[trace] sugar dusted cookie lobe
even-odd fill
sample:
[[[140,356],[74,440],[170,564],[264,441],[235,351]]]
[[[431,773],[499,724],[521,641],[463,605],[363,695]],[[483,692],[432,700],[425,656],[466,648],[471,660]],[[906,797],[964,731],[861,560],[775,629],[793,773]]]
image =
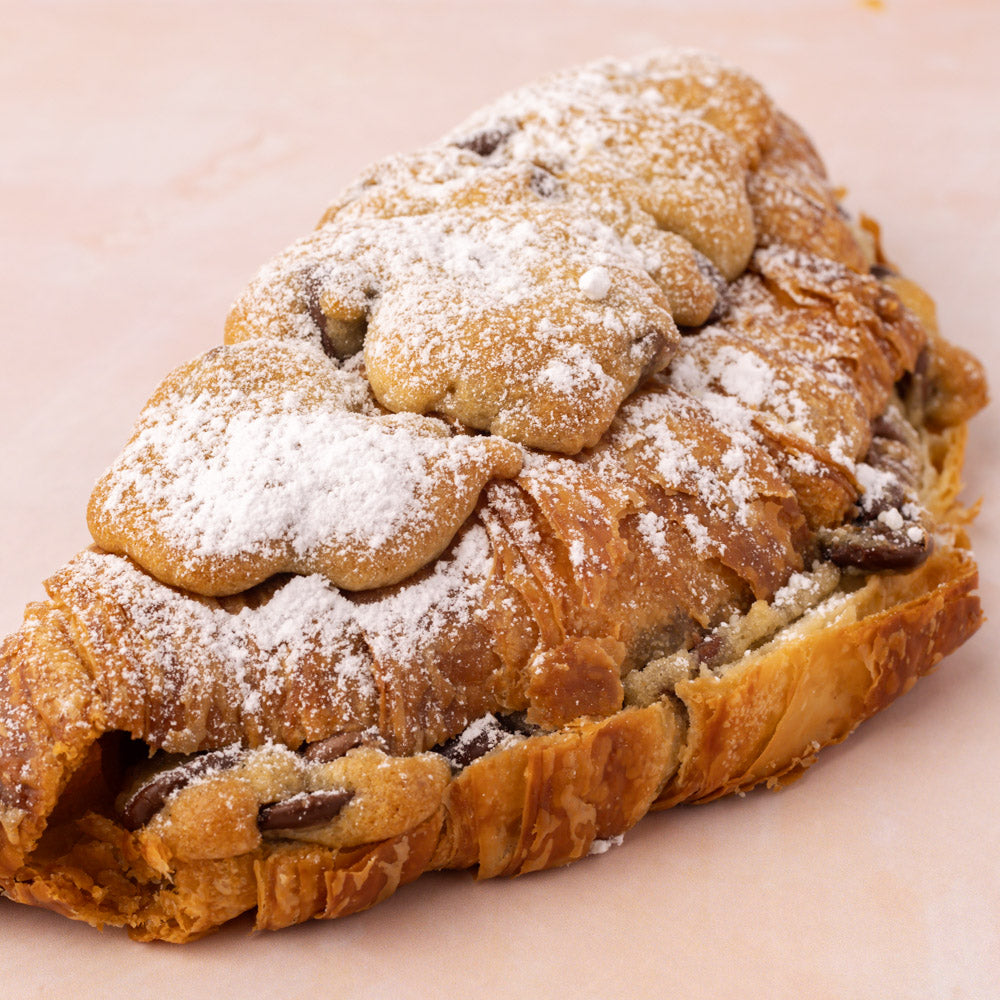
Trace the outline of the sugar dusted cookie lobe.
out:
[[[318,573],[347,590],[370,589],[404,580],[438,556],[465,522],[489,478],[515,476],[521,465],[520,449],[508,440],[456,434],[442,421],[409,413],[385,415],[372,399],[367,383],[355,373],[339,369],[315,344],[261,340],[215,350],[171,374],[147,405],[126,448],[95,488],[87,516],[94,539],[107,551],[126,554],[163,581],[208,596],[239,593],[279,572]]]
[[[582,206],[591,201],[603,213],[625,208],[645,213],[644,226],[677,234],[712,261],[727,278],[735,277],[744,267],[756,241],[745,183],[745,171],[736,146],[721,132],[697,118],[670,110],[658,112],[656,103],[639,100],[621,107],[608,103],[609,93],[600,91],[601,100],[583,108],[571,103],[560,107],[558,116],[551,114],[548,106],[526,113],[502,150],[513,159],[540,164],[565,186],[570,198],[578,198]]]
[[[666,366],[679,339],[666,297],[647,272],[637,249],[598,221],[559,207],[510,205],[499,217],[487,209],[449,210],[387,218],[333,219],[266,267],[235,308],[226,334],[232,342],[265,334],[322,341],[337,354],[349,345],[340,332],[362,326],[365,373],[380,404],[395,412],[435,413],[529,446],[568,453],[596,443],[627,396],[645,376]],[[600,297],[584,275],[602,273]],[[308,291],[315,305],[301,301]]]
[[[459,138],[457,142],[472,142],[472,148],[446,143],[410,154],[393,156],[372,166],[326,210],[319,225],[338,220],[418,214],[451,209],[489,209],[500,216],[517,204],[528,210],[533,206],[558,206],[603,223],[638,250],[646,270],[665,294],[677,325],[695,326],[705,321],[716,306],[720,283],[724,280],[715,265],[682,237],[659,226],[637,200],[627,198],[628,188],[621,188],[620,197],[602,197],[600,189],[591,191],[579,184],[569,184],[530,159],[514,159],[497,164],[474,153],[473,148],[489,148],[473,140]]]

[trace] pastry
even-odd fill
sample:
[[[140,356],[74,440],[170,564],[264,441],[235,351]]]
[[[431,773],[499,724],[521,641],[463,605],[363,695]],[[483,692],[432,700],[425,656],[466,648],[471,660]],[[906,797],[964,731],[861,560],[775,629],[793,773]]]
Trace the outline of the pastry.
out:
[[[963,642],[982,621],[966,511],[958,502],[966,422],[987,400],[980,364],[937,332],[931,299],[887,262],[875,222],[846,216],[807,137],[747,74],[700,53],[666,52],[564,72],[500,99],[427,149],[376,163],[325,212],[318,227],[263,267],[231,307],[223,343],[169,375],[147,404],[121,454],[96,485],[87,513],[95,544],[63,566],[0,650],[0,887],[9,898],[149,939],[191,941],[249,910],[266,930],[359,911],[430,869],[473,868],[484,878],[568,864],[620,836],[650,810],[789,781]]]

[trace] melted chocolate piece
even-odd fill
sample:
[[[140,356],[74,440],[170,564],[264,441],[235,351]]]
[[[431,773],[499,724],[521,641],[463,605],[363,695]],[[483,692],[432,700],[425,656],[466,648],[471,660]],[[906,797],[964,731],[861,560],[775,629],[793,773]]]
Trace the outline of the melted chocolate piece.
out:
[[[635,347],[639,348],[642,353],[651,352],[651,359],[644,367],[639,376],[639,384],[643,382],[650,376],[662,369],[661,353],[668,340],[664,333],[660,329],[650,326],[634,342]]]
[[[724,276],[710,259],[699,251],[694,250],[695,259],[699,269],[705,277],[712,285],[716,293],[716,300],[707,318],[699,329],[717,322],[723,318],[729,309],[730,304],[729,285]]]
[[[322,825],[334,819],[353,798],[355,793],[346,789],[328,789],[311,792],[303,792],[282,801],[262,805],[258,813],[258,826],[261,831],[302,829]]]
[[[933,381],[930,376],[930,351],[925,347],[918,355],[912,371],[905,372],[896,385],[898,394],[904,402],[908,415],[913,422],[921,423],[925,420],[927,411],[935,392]]]
[[[933,549],[933,539],[925,532],[920,541],[913,541],[901,532],[882,531],[871,525],[852,531],[839,532],[821,545],[825,558],[842,568],[852,567],[865,572],[874,572],[886,570],[898,571],[916,568],[927,559]]]
[[[707,327],[719,322],[727,313],[731,305],[728,282],[710,259],[697,250],[693,250],[695,260],[699,269],[715,290],[716,298],[709,313],[701,324],[697,326],[679,326],[679,333],[683,336],[690,336],[698,334]]]
[[[343,361],[362,350],[367,331],[367,318],[350,321],[346,321],[328,317],[323,311],[320,302],[320,283],[314,276],[305,280],[306,296],[305,300],[309,316],[319,334],[320,345],[327,356],[334,360]],[[375,290],[366,288],[363,292],[370,303],[376,296]]]
[[[908,439],[904,429],[897,420],[887,414],[874,418],[871,425],[873,440],[880,438],[905,444]]]
[[[319,286],[316,280],[306,280],[306,303],[309,316],[320,335],[320,342],[323,350],[329,358],[337,359],[337,354],[335,348],[326,331],[326,317],[322,310],[319,299]]]
[[[728,645],[725,639],[717,632],[710,632],[694,647],[693,651],[699,663],[710,667],[722,662],[728,653]]]
[[[911,570],[925,561],[933,549],[933,539],[920,523],[919,470],[914,453],[918,443],[914,428],[897,408],[891,407],[872,421],[872,441],[864,461],[885,476],[876,491],[861,496],[856,507],[854,521],[821,533],[820,548],[823,556],[840,568],[853,568],[866,572]],[[915,527],[920,530],[915,539],[909,535]]]
[[[493,749],[508,735],[530,735],[538,729],[525,722],[524,713],[514,713],[507,716],[485,717],[474,730],[475,723],[463,732],[434,749],[445,758],[456,772],[461,770]]]
[[[539,731],[539,726],[527,722],[527,713],[523,711],[498,716],[498,720],[501,726],[512,735],[532,736]]]
[[[370,742],[362,731],[352,731],[339,733],[322,740],[306,745],[301,752],[302,758],[311,763],[327,763],[342,757],[350,750],[356,747]]]
[[[346,322],[327,318],[324,325],[320,327],[320,344],[325,354],[332,359],[343,361],[357,354],[363,347],[367,331],[367,321],[363,320],[352,322]]]
[[[159,772],[134,792],[121,809],[119,817],[122,824],[128,831],[135,831],[143,826],[162,809],[170,795],[192,783],[198,777],[234,766],[244,753],[241,747],[231,747],[199,755],[175,767]]]
[[[337,353],[325,329],[321,324],[320,344],[325,354],[332,359],[339,360]],[[315,322],[317,317],[313,316]]]
[[[880,280],[890,277],[897,276],[898,272],[884,264],[877,263],[870,266],[870,274]]]
[[[515,130],[515,126],[511,123],[504,123],[496,127],[485,129],[466,138],[455,142],[455,146],[469,150],[485,158],[491,155]]]
[[[530,188],[542,198],[553,198],[559,193],[561,186],[559,182],[554,175],[540,167],[534,166],[529,183]]]
[[[906,495],[902,484],[898,480],[886,484],[878,495],[864,495],[861,512],[854,523],[861,525],[873,521],[882,513],[894,509],[900,509],[906,501]]]

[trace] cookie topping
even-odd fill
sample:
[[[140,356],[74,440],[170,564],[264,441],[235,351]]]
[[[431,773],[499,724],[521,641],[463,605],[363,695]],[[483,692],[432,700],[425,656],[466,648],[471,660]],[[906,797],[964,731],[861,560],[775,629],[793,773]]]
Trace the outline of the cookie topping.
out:
[[[170,377],[147,407],[127,448],[98,486],[90,505],[93,537],[108,550],[127,553],[165,581],[208,596],[240,592],[278,572],[319,572],[348,589],[368,589],[405,579],[440,553],[470,513],[487,479],[515,474],[521,465],[519,449],[508,441],[452,434],[442,422],[411,414],[379,415],[362,378],[334,368],[309,345],[258,341],[213,352]]]
[[[754,220],[747,192],[747,170],[756,164],[772,130],[773,109],[760,87],[739,71],[693,53],[675,53],[633,63],[602,62],[514,92],[470,119],[435,147],[375,165],[327,212],[319,229],[264,268],[233,309],[226,327],[230,342],[257,337],[317,337],[336,358],[363,348],[367,374],[378,401],[389,410],[439,414],[533,447],[571,454],[596,443],[624,398],[650,373],[664,368],[677,342],[676,326],[704,323],[718,303],[719,277],[734,278],[744,269],[755,244]],[[581,360],[585,371],[602,371],[597,384],[574,371]]]
[[[390,217],[335,218],[263,270],[236,308],[227,333],[233,341],[264,335],[314,339],[364,322],[364,370],[379,403],[393,412],[436,413],[533,447],[570,453],[597,442],[620,404],[646,374],[666,366],[678,338],[669,301],[647,271],[642,253],[599,220],[535,198],[536,204],[512,205],[499,213],[480,206]],[[318,330],[307,305],[288,302],[315,285],[324,325]],[[553,368],[580,374],[570,382],[544,377]],[[598,286],[580,287],[580,274],[596,269]],[[589,391],[596,374],[600,392]],[[273,287],[289,289],[276,296]]]

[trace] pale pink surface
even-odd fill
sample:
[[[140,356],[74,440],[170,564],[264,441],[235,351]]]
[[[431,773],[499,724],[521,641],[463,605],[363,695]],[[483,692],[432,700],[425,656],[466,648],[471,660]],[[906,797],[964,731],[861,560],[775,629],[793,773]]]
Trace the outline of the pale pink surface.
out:
[[[328,200],[368,161],[434,138],[482,102],[543,72],[605,54],[628,55],[669,43],[710,48],[754,72],[814,137],[835,180],[850,185],[849,204],[880,218],[891,257],[936,295],[944,330],[997,369],[998,121],[1000,6],[982,2],[780,3],[443,2],[120,3],[0,3],[0,339],[0,564],[0,634],[15,628],[43,578],[88,541],[83,513],[92,483],[117,452],[145,398],[170,368],[219,342],[227,305],[260,263],[311,226]],[[467,997],[629,997],[985,998],[1000,995],[1000,811],[995,774],[1000,752],[1000,690],[994,625],[979,635],[900,702],[864,727],[791,789],[651,816],[625,837],[624,846],[561,871],[477,885],[467,874],[427,876],[372,912],[250,939],[247,921],[187,949],[145,945],[0,901],[0,997]],[[996,414],[991,409],[975,422],[970,445],[967,495],[987,500],[974,532],[986,611],[996,614],[1000,557]]]

